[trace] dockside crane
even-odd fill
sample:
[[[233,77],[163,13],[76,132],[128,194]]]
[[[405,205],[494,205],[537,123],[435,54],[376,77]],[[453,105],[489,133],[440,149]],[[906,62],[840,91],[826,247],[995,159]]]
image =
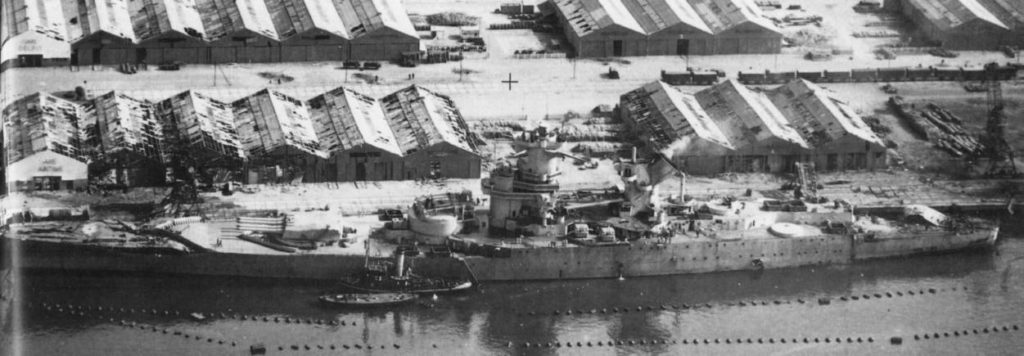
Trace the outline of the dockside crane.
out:
[[[1019,177],[1020,173],[1017,169],[1013,151],[1005,137],[1007,122],[1002,95],[1001,83],[996,75],[996,63],[991,63],[985,66],[985,78],[986,82],[988,115],[985,133],[982,138],[985,149],[984,154],[989,161],[985,176],[992,177]]]

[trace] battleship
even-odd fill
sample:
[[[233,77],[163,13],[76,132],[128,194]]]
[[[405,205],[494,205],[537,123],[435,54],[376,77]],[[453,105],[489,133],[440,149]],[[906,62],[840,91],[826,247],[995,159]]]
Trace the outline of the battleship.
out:
[[[382,224],[363,241],[408,258],[423,276],[481,281],[545,280],[630,277],[753,270],[843,264],[866,260],[989,248],[995,244],[1000,229],[993,222],[952,213],[948,215],[923,205],[905,205],[900,217],[869,216],[844,201],[830,201],[797,187],[789,197],[766,197],[752,191],[742,196],[694,198],[681,192],[663,199],[658,186],[678,170],[664,159],[639,159],[635,151],[615,164],[622,184],[601,190],[561,191],[558,180],[562,160],[582,160],[563,151],[556,132],[539,128],[514,137],[515,153],[480,182],[487,208],[468,191],[416,198],[404,215],[382,211]],[[19,268],[86,270],[327,280],[340,281],[364,269],[369,253],[346,248],[356,242],[348,230],[288,228],[288,216],[264,217],[238,217],[233,227],[218,226],[195,217],[164,220],[151,226],[132,227],[111,222],[100,225],[88,222],[55,226],[53,222],[15,222],[4,228],[4,248],[15,255]]]

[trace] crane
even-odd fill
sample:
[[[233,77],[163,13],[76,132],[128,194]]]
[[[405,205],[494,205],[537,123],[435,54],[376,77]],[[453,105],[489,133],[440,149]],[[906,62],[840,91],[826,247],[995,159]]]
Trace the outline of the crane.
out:
[[[985,175],[991,177],[1016,177],[1021,176],[1015,164],[1013,151],[1006,139],[1005,133],[1007,124],[1002,93],[1001,83],[997,77],[996,70],[998,65],[994,62],[985,66],[985,75],[987,94],[988,115],[985,133],[982,138],[985,148],[985,154],[989,162]]]

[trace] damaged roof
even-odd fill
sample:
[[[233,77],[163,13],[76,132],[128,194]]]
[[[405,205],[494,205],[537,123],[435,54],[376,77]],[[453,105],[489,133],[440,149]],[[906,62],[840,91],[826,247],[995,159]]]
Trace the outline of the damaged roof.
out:
[[[321,148],[308,109],[301,101],[272,90],[264,89],[254,94],[238,100],[232,103],[236,123],[243,147],[250,156],[259,157],[281,151],[287,151],[292,149],[326,159],[327,155]]]
[[[201,147],[219,154],[239,158],[245,157],[241,142],[235,124],[234,113],[230,104],[219,101],[197,92],[189,90],[162,101],[156,104],[157,112],[162,122],[166,124],[174,124],[180,143],[185,143],[193,147]]]
[[[68,32],[71,42],[76,42],[86,37],[99,33],[104,32],[114,36],[126,39],[134,42],[136,38],[128,6],[127,0],[79,0],[77,12],[79,16],[68,21]]]
[[[3,109],[4,158],[7,165],[44,151],[51,151],[83,162],[87,161],[82,152],[81,132],[79,125],[84,112],[80,105],[45,93],[40,92],[16,100]]]
[[[905,0],[908,4],[918,9],[930,22],[943,29],[952,29],[976,20],[986,22],[992,25],[1007,29],[1009,28],[976,0]]]
[[[274,40],[279,40],[278,35],[264,1],[260,0],[198,0],[197,4],[202,21],[206,30],[207,40],[215,41],[227,36],[247,30]]]
[[[712,32],[716,34],[727,31],[740,25],[748,23],[752,23],[771,31],[780,32],[780,30],[769,20],[763,16],[763,13],[757,5],[751,0],[689,0],[689,2],[704,22]]]
[[[686,0],[622,0],[623,4],[647,34],[653,34],[680,24],[684,24],[695,29],[711,34],[711,31],[696,12],[694,8]]]
[[[325,150],[331,153],[349,149],[365,144],[401,156],[402,152],[398,145],[397,140],[377,100],[373,98],[344,87],[340,87],[308,100],[310,111],[316,127],[317,134]]]
[[[354,39],[379,30],[388,28],[418,39],[418,35],[405,9],[400,0],[332,0],[350,39]]]
[[[169,33],[176,33],[188,36],[198,40],[203,40],[205,36],[204,26],[196,6],[195,0],[129,0],[129,9],[133,27],[137,40],[141,42],[162,36]]]
[[[978,0],[981,4],[995,16],[1001,20],[1005,25],[1018,30],[1024,29],[1024,1],[1016,0]]]
[[[653,148],[660,151],[674,149],[670,148],[687,137],[697,137],[729,149],[734,149],[733,145],[724,135],[692,95],[686,94],[675,88],[661,81],[655,81],[647,84],[642,87],[623,95],[623,105],[622,110],[627,110],[637,128],[650,138]]]
[[[575,32],[581,37],[615,25],[643,34],[646,32],[620,0],[553,0]]]
[[[67,32],[64,22],[63,8],[60,1],[34,0],[5,0],[0,2],[0,44],[4,44],[10,38],[28,32],[36,32],[59,41],[67,41]]]
[[[448,97],[428,90],[419,86],[414,85],[402,89],[380,99],[381,106],[394,133],[401,151],[405,155],[442,143],[447,143],[453,146],[478,155],[477,140],[471,131],[452,100]]]
[[[710,87],[700,91],[695,94],[696,99],[718,126],[727,139],[738,148],[749,144],[763,141],[773,138],[792,143],[804,148],[810,148],[804,139],[790,126],[786,119],[766,96],[762,93],[750,91],[735,79],[730,79],[722,83]]]
[[[819,86],[803,79],[797,79],[768,92],[775,106],[785,115],[789,122],[813,147],[840,139],[848,135],[852,135],[864,141],[879,145],[883,144],[881,140],[854,110],[843,101],[837,98]]]
[[[96,127],[86,130],[98,136],[89,137],[88,141],[94,145],[105,154],[115,154],[126,153],[135,154],[156,159],[162,159],[163,153],[162,147],[163,136],[162,125],[155,114],[153,105],[149,102],[133,98],[118,92],[112,91],[94,99],[85,105],[86,117],[86,125]]]
[[[266,5],[278,34],[281,39],[286,39],[314,29],[318,29],[332,33],[344,38],[349,38],[348,34],[337,10],[330,0],[266,0]]]

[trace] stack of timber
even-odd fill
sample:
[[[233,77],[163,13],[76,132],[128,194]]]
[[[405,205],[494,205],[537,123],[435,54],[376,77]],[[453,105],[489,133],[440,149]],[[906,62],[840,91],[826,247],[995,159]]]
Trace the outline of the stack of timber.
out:
[[[889,104],[899,117],[906,121],[914,131],[937,147],[956,157],[972,156],[981,154],[984,150],[983,145],[973,136],[969,135],[963,125],[963,121],[954,114],[932,103],[925,105],[923,109],[917,110],[914,106],[903,101],[902,97],[894,96],[889,99]]]

